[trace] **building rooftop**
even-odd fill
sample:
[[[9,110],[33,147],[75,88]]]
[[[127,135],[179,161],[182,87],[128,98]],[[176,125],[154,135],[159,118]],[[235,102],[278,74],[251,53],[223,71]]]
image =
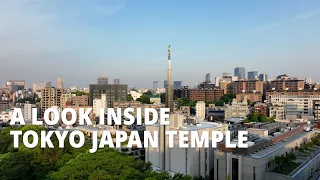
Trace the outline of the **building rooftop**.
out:
[[[255,158],[262,158],[274,152],[292,142],[303,137],[307,134],[313,132],[308,132],[302,131],[304,132],[300,132],[284,140],[270,146],[268,146],[264,149],[261,150],[255,153],[248,155],[247,156]]]
[[[195,124],[196,125],[185,124],[182,128],[181,126],[180,130],[187,131],[191,131],[203,129],[210,128],[222,127],[223,124],[221,123],[205,122],[201,122],[203,123]]]

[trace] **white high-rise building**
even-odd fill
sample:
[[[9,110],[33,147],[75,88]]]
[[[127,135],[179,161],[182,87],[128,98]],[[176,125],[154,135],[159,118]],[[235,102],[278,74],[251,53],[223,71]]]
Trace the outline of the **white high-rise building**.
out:
[[[100,116],[100,108],[105,108],[106,111],[107,109],[107,101],[106,94],[101,94],[101,99],[94,99],[93,102],[93,112],[96,117]]]
[[[308,84],[312,84],[312,80],[311,77],[307,77],[306,79],[305,77],[305,83]]]
[[[31,123],[32,121],[32,108],[36,108],[38,107],[34,104],[31,104],[28,103],[24,104],[23,112],[23,116],[26,123]],[[39,108],[38,111],[39,113]]]
[[[202,120],[206,119],[205,118],[205,114],[206,110],[205,102],[203,101],[198,101],[196,104],[196,116],[200,118]]]
[[[63,81],[61,77],[57,78],[57,88],[63,89]]]

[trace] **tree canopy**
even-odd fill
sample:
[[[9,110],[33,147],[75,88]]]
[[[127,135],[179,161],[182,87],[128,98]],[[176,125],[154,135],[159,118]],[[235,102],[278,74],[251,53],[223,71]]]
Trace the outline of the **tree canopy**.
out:
[[[235,97],[236,99],[236,95],[234,94],[227,94],[223,95],[220,99],[222,101],[226,104],[230,104]]]
[[[139,97],[141,98],[137,98],[136,101],[139,101],[143,103],[144,104],[150,104],[150,97],[147,95],[143,94]]]
[[[16,127],[6,127],[0,131],[0,179],[20,179],[31,180],[35,179],[39,180],[46,179],[53,180],[57,179],[61,180],[66,179],[83,179],[94,180],[98,179],[102,180],[106,179],[127,179],[138,180],[142,179],[151,180],[191,180],[191,176],[185,176],[181,174],[177,174],[172,177],[167,173],[158,173],[151,170],[151,164],[140,160],[137,160],[126,154],[120,153],[114,149],[108,148],[101,149],[94,153],[89,153],[88,151],[91,147],[90,140],[87,139],[84,146],[78,149],[72,148],[69,143],[65,142],[65,148],[61,149],[58,146],[58,140],[53,135],[51,139],[55,148],[50,148],[40,149],[40,142],[37,147],[32,149],[25,148],[22,142],[22,138],[19,140],[20,146],[17,150],[13,148],[13,138],[10,134],[10,130],[21,130],[24,132],[28,130],[33,130],[39,133],[41,130],[45,130],[44,127],[31,125],[26,126]]]
[[[75,94],[77,96],[81,96],[88,95],[88,93],[81,91],[78,90],[74,92],[71,92],[71,94]]]
[[[254,113],[250,115],[248,117],[244,122],[246,123],[251,122],[275,122],[274,118],[272,117],[270,118],[262,114],[258,114]]]
[[[127,101],[133,101],[134,100],[131,94],[128,94],[127,97]]]

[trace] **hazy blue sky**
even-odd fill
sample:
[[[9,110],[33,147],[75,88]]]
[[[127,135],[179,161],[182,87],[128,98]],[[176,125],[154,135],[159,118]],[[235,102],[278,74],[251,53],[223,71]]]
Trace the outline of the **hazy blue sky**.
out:
[[[25,79],[29,85],[41,81],[51,81],[56,84],[56,78],[61,76],[66,86],[79,85],[84,87],[91,83],[95,83],[98,76],[107,76],[112,83],[114,78],[120,78],[120,83],[127,83],[131,87],[152,87],[152,81],[158,80],[161,88],[166,77],[167,57],[167,44],[172,43],[173,80],[183,80],[183,85],[193,85],[197,82],[203,81],[206,73],[211,73],[211,79],[224,72],[233,73],[234,66],[245,66],[246,71],[255,70],[273,77],[281,73],[286,73],[292,76],[301,78],[312,77],[313,81],[320,81],[320,0],[277,0],[253,1],[175,0],[46,0],[0,0],[0,85],[10,79]]]

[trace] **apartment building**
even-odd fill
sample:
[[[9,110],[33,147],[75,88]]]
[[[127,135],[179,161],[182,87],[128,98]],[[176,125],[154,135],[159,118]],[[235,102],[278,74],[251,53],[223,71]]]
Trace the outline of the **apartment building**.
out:
[[[100,109],[103,108],[105,109],[105,112],[107,107],[108,107],[107,104],[107,99],[106,94],[101,94],[101,97],[99,98],[95,98],[93,101],[93,112],[94,116],[99,117],[100,115]]]
[[[219,87],[224,90],[224,94],[232,94],[233,91],[232,86],[232,82],[228,81],[223,81],[219,82]]]
[[[182,88],[178,89],[174,89],[174,95],[178,97],[179,98],[189,98],[190,96],[190,90],[189,86],[183,86]]]
[[[262,93],[239,93],[241,94],[236,94],[236,100],[239,101],[243,101],[245,98],[252,103],[258,102],[262,102]]]
[[[283,75],[278,76],[275,80],[271,81],[271,89],[276,91],[287,90],[292,91],[303,90],[304,88],[305,83],[304,80],[300,80],[296,78],[292,78],[285,74]]]
[[[239,80],[238,79],[238,76],[226,75],[225,75],[221,77],[216,77],[215,80],[215,85],[221,87],[221,84],[219,83],[224,82],[230,82],[228,83],[235,81]]]
[[[320,91],[305,91],[289,92],[283,91],[281,92],[268,92],[266,97],[268,102],[270,106],[269,109],[270,117],[274,117],[278,120],[291,120],[300,119],[313,120],[314,116],[314,101],[316,100],[320,100]]]
[[[232,118],[246,118],[249,113],[249,109],[248,102],[246,98],[243,99],[245,100],[239,102],[235,99],[234,98],[231,104],[232,105],[226,105],[225,112],[225,119]]]
[[[39,110],[37,105],[35,104],[31,104],[28,102],[26,102],[23,106],[23,115],[25,122],[27,122],[31,123],[32,119],[32,110],[33,108],[37,108],[38,109],[37,113],[37,117],[41,116],[40,115],[40,110]]]
[[[89,102],[88,103],[89,99],[87,95],[79,96],[75,96],[75,95],[71,97],[71,100],[72,106],[88,106]]]
[[[268,108],[267,104],[263,103],[256,103],[253,108],[253,112],[256,114],[260,115],[264,115],[268,117],[268,115],[269,117]]]
[[[220,99],[224,94],[224,90],[222,89],[190,89],[190,100],[195,101],[204,101],[206,102],[220,100]]]
[[[238,80],[240,81],[236,81],[232,82],[232,86],[233,92],[234,94],[247,93],[253,92],[258,93],[263,93],[263,82],[259,80]]]
[[[68,102],[71,103],[71,100],[72,94],[62,94],[61,97],[60,106],[62,109],[65,108]]]
[[[60,107],[61,105],[61,97],[63,93],[63,89],[53,88],[44,88],[42,89],[41,90],[41,103],[40,101],[41,114],[43,115],[45,111],[47,108],[51,108],[52,106],[56,106]]]
[[[204,120],[206,116],[206,105],[204,101],[198,101],[196,104],[196,116],[200,118],[202,120]]]

